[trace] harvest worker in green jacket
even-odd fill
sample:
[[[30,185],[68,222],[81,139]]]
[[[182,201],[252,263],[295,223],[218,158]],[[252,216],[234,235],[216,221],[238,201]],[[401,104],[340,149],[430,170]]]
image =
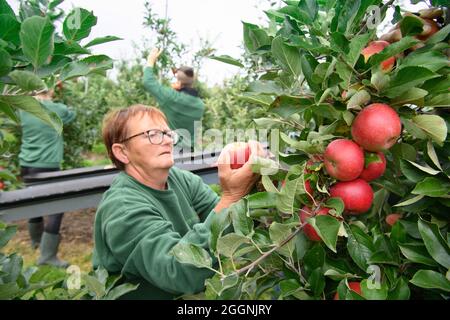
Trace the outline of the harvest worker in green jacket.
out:
[[[251,190],[258,177],[252,172],[250,160],[239,169],[231,170],[229,152],[223,151],[219,159],[218,173],[223,192],[221,199],[197,175],[174,167],[173,146],[177,141],[178,135],[169,128],[165,116],[159,109],[142,105],[135,105],[124,109],[114,110],[106,116],[103,126],[103,139],[111,160],[120,171],[104,195],[97,209],[94,228],[94,246],[93,263],[94,268],[101,266],[113,274],[123,274],[126,281],[139,284],[139,288],[124,297],[130,299],[172,299],[184,294],[196,293],[204,289],[204,281],[213,275],[211,271],[178,262],[171,251],[178,243],[191,243],[209,250],[210,231],[211,223],[223,209],[238,201]],[[263,148],[256,142],[250,143],[252,154],[264,156]]]
[[[19,158],[19,162],[21,169],[21,176],[27,184],[27,175],[52,171],[59,171],[61,163],[63,159],[63,137],[52,127],[28,112],[20,111],[20,116],[22,131],[22,140]],[[33,249],[40,246],[40,256],[37,262],[39,264],[48,264],[60,267],[66,267],[68,263],[57,258],[57,253],[60,240],[60,227],[64,213],[60,213],[48,216],[47,221],[44,228],[44,221],[42,217],[38,217],[30,219],[28,224],[28,228]],[[49,111],[57,114],[64,124],[71,122],[75,117],[75,112],[71,110],[64,104],[52,102],[53,94],[53,90],[48,90],[36,96],[43,107]]]
[[[195,134],[194,136],[195,123],[200,121],[203,115],[205,107],[201,99],[199,98],[197,90],[193,88],[194,78],[194,69],[184,66],[173,71],[177,79],[176,83],[172,84],[172,88],[162,85],[154,75],[154,66],[161,53],[158,49],[154,48],[150,53],[147,60],[147,66],[144,70],[144,87],[156,100],[160,108],[167,117],[170,129],[177,131],[181,137],[180,146],[187,149],[190,152],[195,145]]]

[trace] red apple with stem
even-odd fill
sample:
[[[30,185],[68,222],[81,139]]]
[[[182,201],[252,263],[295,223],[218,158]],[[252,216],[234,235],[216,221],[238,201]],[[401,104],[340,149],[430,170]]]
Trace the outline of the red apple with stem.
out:
[[[373,103],[362,109],[353,121],[351,132],[354,141],[367,151],[377,152],[391,148],[397,141],[401,133],[402,127],[400,118],[395,110],[386,104],[378,103]]]

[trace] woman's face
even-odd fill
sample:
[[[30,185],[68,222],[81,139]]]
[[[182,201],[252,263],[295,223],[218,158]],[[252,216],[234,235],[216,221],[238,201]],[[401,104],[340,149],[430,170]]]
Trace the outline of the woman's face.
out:
[[[145,170],[164,169],[169,169],[174,165],[173,154],[173,140],[166,135],[163,135],[161,144],[155,144],[151,143],[147,134],[142,134],[131,139],[126,142],[127,153],[130,164],[136,167],[140,167]],[[153,129],[166,132],[171,130],[163,119],[159,120],[152,119],[148,114],[138,115],[130,119],[128,123],[128,137]],[[159,142],[156,135],[152,137],[152,141]]]

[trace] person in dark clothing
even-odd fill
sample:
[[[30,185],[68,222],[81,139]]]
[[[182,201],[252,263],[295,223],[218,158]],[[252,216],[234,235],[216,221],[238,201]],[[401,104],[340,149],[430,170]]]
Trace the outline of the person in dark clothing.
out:
[[[21,175],[26,185],[29,181],[27,177],[32,174],[55,171],[59,171],[61,163],[63,159],[63,145],[64,143],[62,135],[58,134],[55,129],[30,113],[20,110],[20,116],[22,131],[22,139],[19,160]],[[57,254],[60,238],[60,228],[63,216],[63,213],[48,216],[45,226],[43,217],[38,217],[30,219],[28,224],[28,228],[31,240],[31,244],[33,249],[40,247],[40,256],[37,262],[39,265],[48,264],[60,267],[64,267],[69,266],[67,262],[58,259]],[[65,125],[70,122],[75,118],[75,112],[71,110],[64,104],[52,102],[53,95],[53,91],[49,90],[36,96],[44,108],[57,114]]]

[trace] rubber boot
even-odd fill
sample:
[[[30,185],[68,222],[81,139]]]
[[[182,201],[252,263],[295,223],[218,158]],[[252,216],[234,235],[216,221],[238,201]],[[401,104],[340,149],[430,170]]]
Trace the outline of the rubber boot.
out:
[[[38,222],[29,222],[28,225],[28,229],[31,241],[31,243],[32,249],[36,249],[39,247],[44,229],[44,223],[45,222],[42,221]]]
[[[44,232],[41,240],[40,249],[40,256],[37,263],[39,265],[52,265],[52,266],[65,268],[68,267],[69,263],[65,261],[61,260],[57,258],[58,247],[60,242],[60,234],[53,234]]]

